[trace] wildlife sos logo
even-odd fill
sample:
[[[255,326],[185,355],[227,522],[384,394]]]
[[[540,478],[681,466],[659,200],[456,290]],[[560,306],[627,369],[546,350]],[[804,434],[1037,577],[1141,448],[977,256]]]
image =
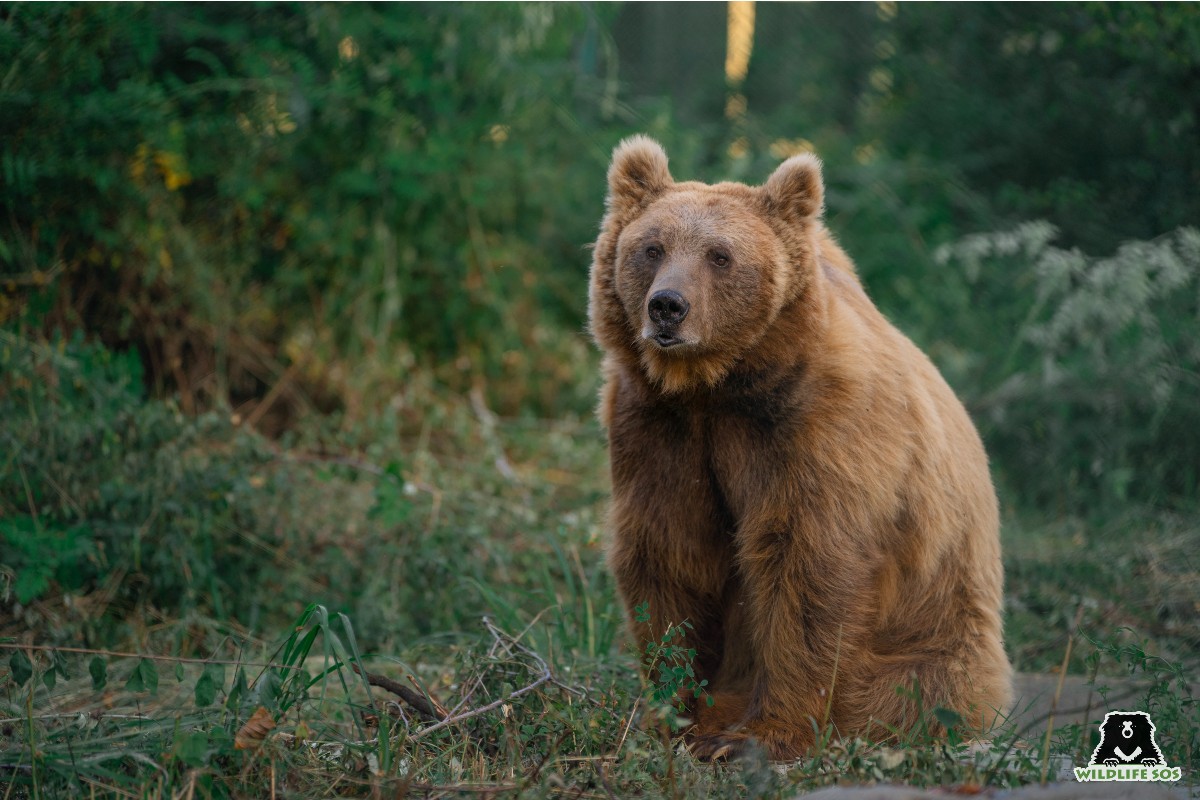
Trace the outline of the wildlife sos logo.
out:
[[[1100,727],[1100,740],[1087,766],[1073,768],[1077,781],[1179,781],[1182,768],[1168,766],[1154,738],[1155,727],[1147,712],[1109,711]]]

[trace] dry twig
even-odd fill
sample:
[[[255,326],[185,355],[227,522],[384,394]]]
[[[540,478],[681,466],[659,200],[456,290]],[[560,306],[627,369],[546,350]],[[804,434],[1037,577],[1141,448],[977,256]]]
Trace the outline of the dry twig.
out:
[[[398,682],[384,676],[362,671],[357,664],[352,664],[353,671],[364,676],[369,684],[381,688],[398,696],[423,718],[429,721],[438,722],[444,720],[448,715],[422,694]]]

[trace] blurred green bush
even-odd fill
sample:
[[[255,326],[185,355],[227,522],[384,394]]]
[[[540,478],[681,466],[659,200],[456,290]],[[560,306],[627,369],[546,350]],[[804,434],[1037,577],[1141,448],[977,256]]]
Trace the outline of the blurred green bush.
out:
[[[592,124],[607,89],[583,81],[573,59],[577,30],[597,31],[600,22],[579,6],[439,4],[385,7],[341,4],[238,6],[14,6],[0,13],[0,63],[7,64],[0,104],[0,204],[7,222],[0,236],[0,280],[27,293],[50,284],[36,328],[80,327],[114,347],[137,346],[146,362],[151,386],[178,391],[185,410],[259,398],[278,385],[277,408],[323,409],[361,399],[364,364],[396,378],[419,362],[440,367],[451,385],[485,382],[502,410],[585,408],[592,402],[575,366],[585,360],[586,339],[562,333],[580,324],[590,240],[602,211],[602,166],[619,131],[604,135]],[[9,319],[22,310],[20,299],[0,310]]]
[[[257,615],[246,597],[246,588],[269,589],[264,596],[298,603],[303,580],[283,579],[273,557],[283,524],[294,514],[297,492],[313,491],[295,486],[286,470],[278,469],[262,438],[231,425],[228,415],[210,411],[197,416],[184,415],[176,404],[146,399],[140,361],[134,353],[118,355],[77,336],[39,346],[0,337],[0,374],[6,376],[0,396],[0,447],[7,456],[0,465],[0,563],[11,582],[13,618],[19,629],[48,630],[54,635],[69,635],[80,629],[106,640],[114,627],[146,625],[165,607],[187,619],[233,615],[251,624]],[[69,600],[45,605],[36,603],[52,585]]]
[[[1051,244],[1058,232],[1048,223],[1029,223],[1007,232],[972,235],[939,249],[938,260],[946,269],[946,280],[961,289],[964,302],[946,310],[945,324],[975,346],[976,352],[939,350],[949,379],[966,388],[965,397],[988,442],[990,454],[1021,505],[1069,513],[1110,512],[1133,501],[1167,506],[1195,499],[1200,480],[1200,238],[1200,230],[1186,227],[1149,242],[1126,242],[1109,257],[1097,258]]]
[[[365,443],[346,444],[347,432],[307,424],[305,447],[272,442],[218,409],[186,415],[176,402],[146,396],[140,358],[74,336],[33,344],[0,330],[0,613],[0,638],[36,634],[46,643],[134,643],[189,652],[210,650],[226,635],[254,637],[292,617],[310,601],[351,613],[363,642],[378,643],[470,628],[485,610],[515,626],[545,612],[559,640],[579,643],[592,658],[608,651],[620,623],[595,534],[602,444],[593,423],[530,421],[506,429],[504,447],[523,470],[508,476],[477,454],[501,447],[467,402],[450,400],[425,385],[409,387],[402,422],[374,423]],[[365,450],[387,466],[339,454],[344,447]]]

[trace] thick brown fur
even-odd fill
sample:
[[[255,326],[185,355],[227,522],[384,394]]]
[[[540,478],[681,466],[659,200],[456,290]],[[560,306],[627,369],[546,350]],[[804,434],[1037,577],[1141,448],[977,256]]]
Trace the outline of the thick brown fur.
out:
[[[690,738],[694,753],[705,758],[734,755],[753,738],[776,760],[797,757],[814,743],[813,724],[880,739],[916,724],[917,704],[896,687],[918,688],[923,709],[951,708],[982,730],[1011,702],[1011,669],[1002,645],[1002,585],[997,504],[982,444],[965,410],[930,361],[874,308],[847,257],[822,223],[823,185],[818,159],[807,154],[787,160],[763,185],[674,183],[662,147],[646,137],[633,137],[616,148],[608,178],[607,212],[594,251],[590,291],[590,330],[605,354],[600,416],[608,429],[613,490],[609,562],[628,610],[648,601],[651,622],[630,624],[639,642],[658,638],[668,624],[690,620],[698,675],[709,680],[715,706],[699,704]],[[661,327],[647,310],[650,297],[672,290],[691,305],[681,324]],[[661,347],[654,335],[675,338]]]

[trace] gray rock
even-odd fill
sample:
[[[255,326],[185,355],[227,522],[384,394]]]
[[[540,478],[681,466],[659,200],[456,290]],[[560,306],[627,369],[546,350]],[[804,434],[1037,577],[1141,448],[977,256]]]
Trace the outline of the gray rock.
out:
[[[1058,675],[1019,673],[1014,678],[1014,702],[1013,718],[1019,729],[1030,727],[1029,735],[1045,731],[1049,713],[1054,708],[1054,725],[1056,729],[1072,723],[1099,724],[1107,711],[1125,707],[1143,696],[1148,687],[1147,683],[1126,678],[1098,678],[1097,683],[1109,688],[1107,701],[1087,685],[1087,677],[1066,675],[1056,705],[1054,699],[1059,679]]]

